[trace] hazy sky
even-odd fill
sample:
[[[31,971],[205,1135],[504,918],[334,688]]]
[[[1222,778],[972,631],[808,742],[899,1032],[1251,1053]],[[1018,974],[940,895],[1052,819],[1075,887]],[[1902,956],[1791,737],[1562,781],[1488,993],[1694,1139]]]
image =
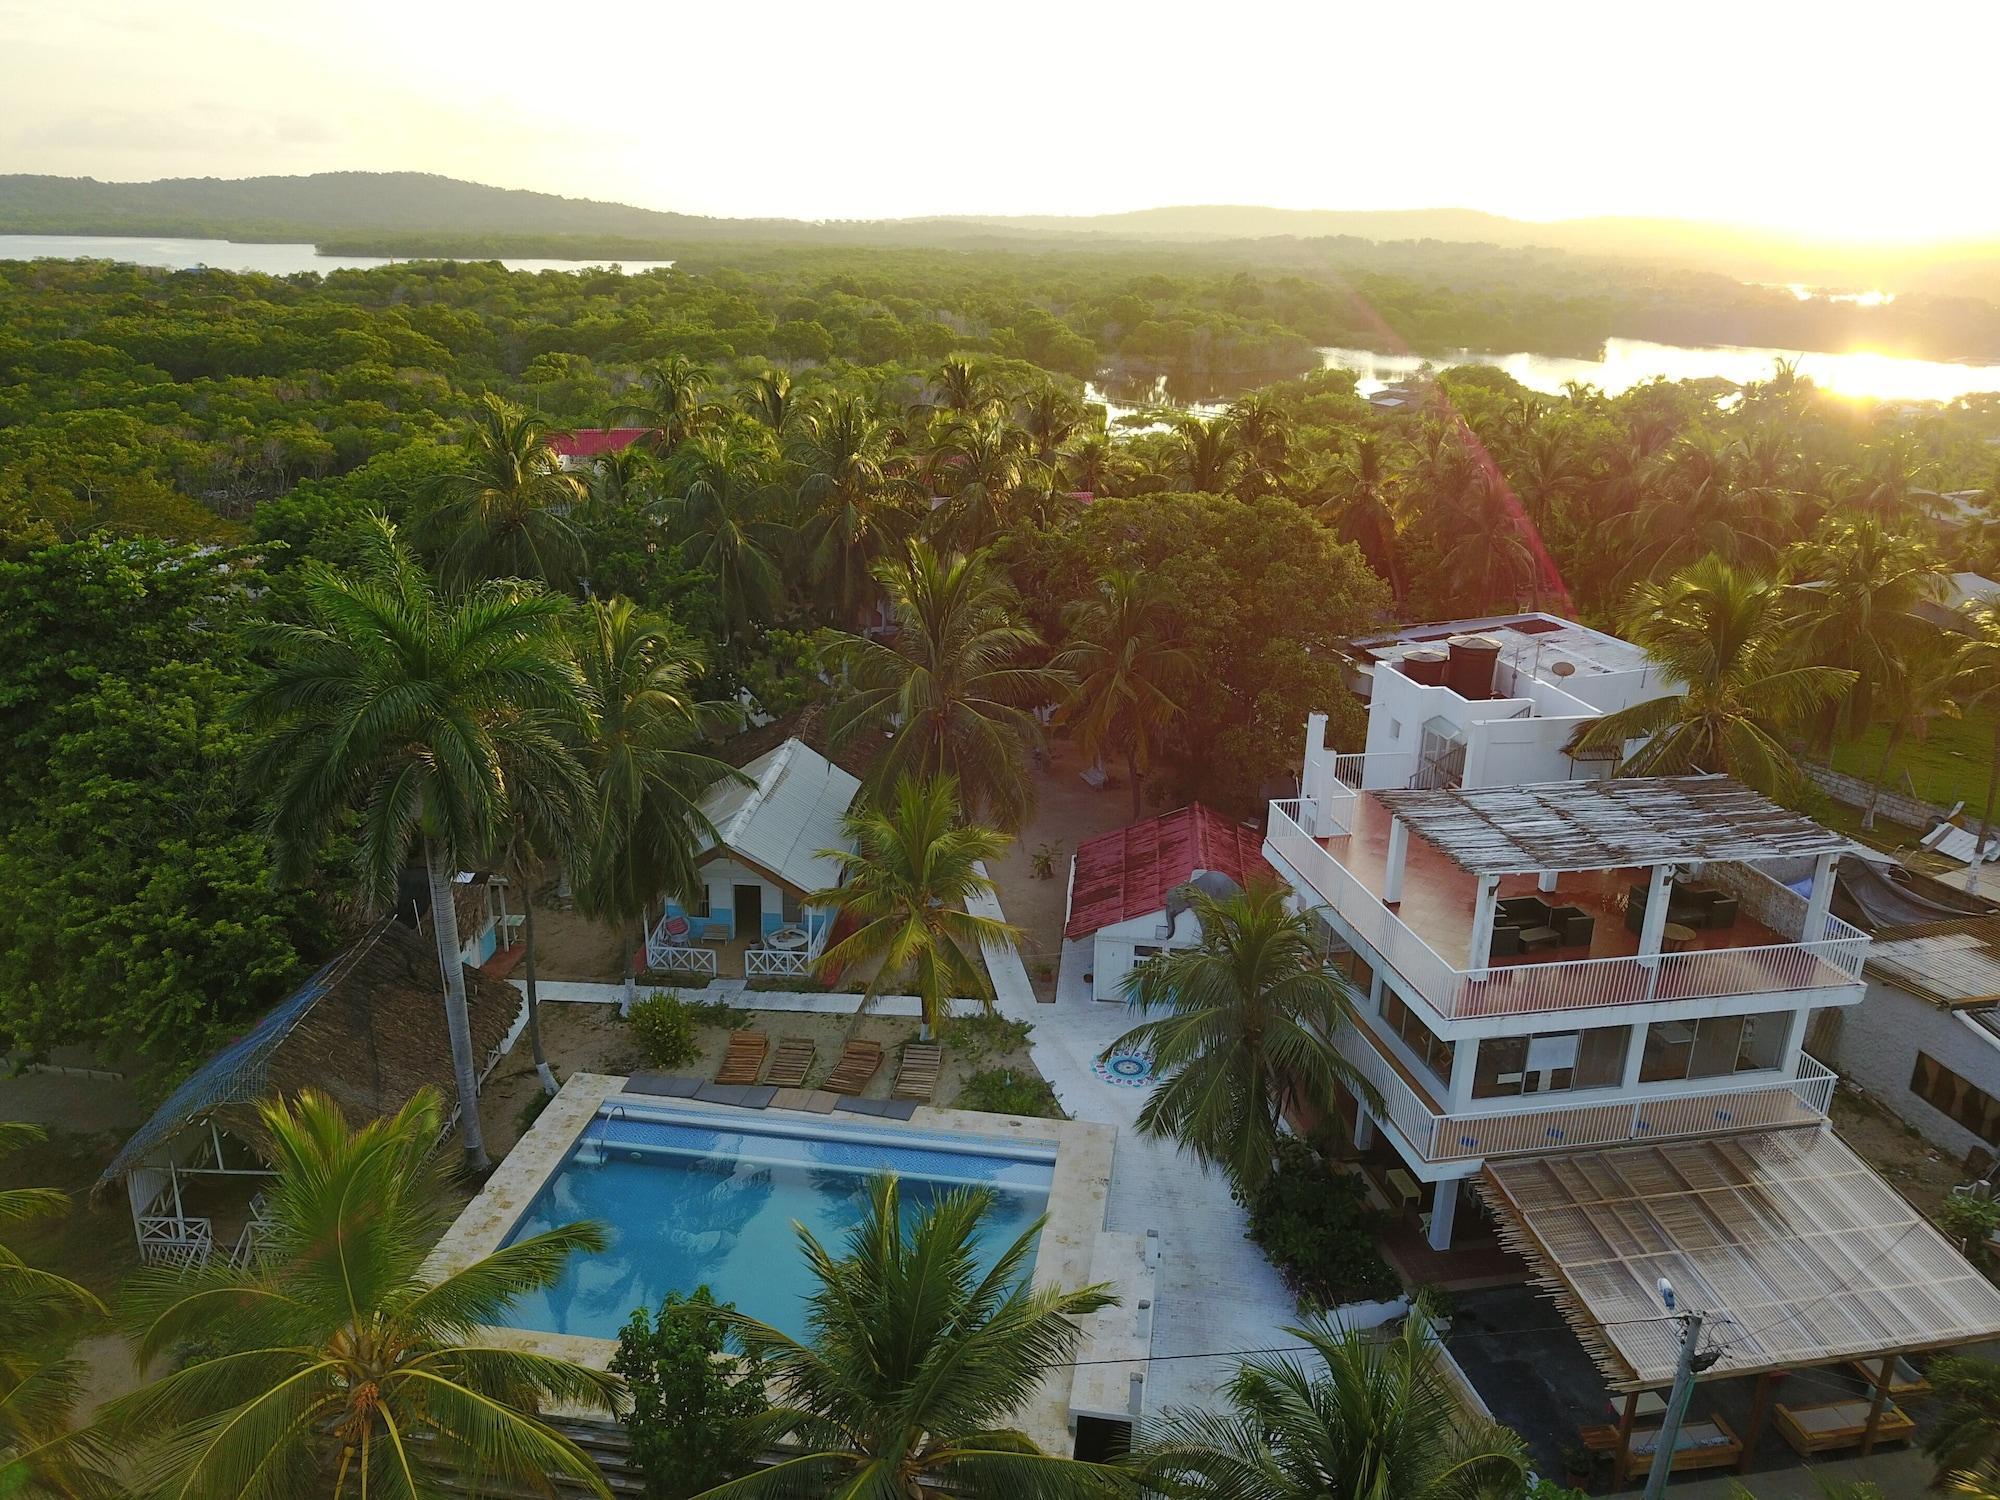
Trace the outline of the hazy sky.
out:
[[[559,4],[248,0],[0,0],[0,170],[130,179],[397,168],[705,214],[861,218],[947,212],[1087,213],[1165,204],[1248,203],[1327,208],[1475,207],[1534,219],[1618,212],[1677,215],[1848,235],[1922,237],[2000,231],[1993,68],[2000,51],[2000,1],[1782,4],[1403,0],[1178,4],[968,0]]]

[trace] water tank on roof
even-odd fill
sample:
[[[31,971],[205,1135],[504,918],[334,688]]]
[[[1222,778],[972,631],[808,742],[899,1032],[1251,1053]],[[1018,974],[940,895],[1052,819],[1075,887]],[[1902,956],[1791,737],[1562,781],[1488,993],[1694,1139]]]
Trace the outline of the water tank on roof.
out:
[[[1442,685],[1446,682],[1449,658],[1446,652],[1430,648],[1408,651],[1401,660],[1400,666],[1404,675],[1414,682],[1426,685]]]
[[[1478,635],[1462,635],[1451,637],[1447,643],[1449,654],[1445,683],[1462,697],[1471,700],[1482,700],[1492,697],[1494,678],[1502,643],[1490,636]]]

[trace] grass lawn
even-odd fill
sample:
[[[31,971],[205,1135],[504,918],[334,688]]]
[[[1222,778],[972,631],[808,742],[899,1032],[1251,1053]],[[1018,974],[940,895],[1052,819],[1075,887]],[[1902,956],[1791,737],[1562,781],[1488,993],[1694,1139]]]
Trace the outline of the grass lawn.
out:
[[[1907,791],[1913,782],[1916,796],[1947,807],[1963,799],[1974,821],[1983,807],[1992,752],[1996,709],[1971,710],[1961,719],[1938,718],[1932,722],[1927,739],[1918,742],[1906,736],[1890,768],[1888,786],[1894,791]],[[1834,769],[1869,780],[1875,776],[1889,731],[1885,725],[1876,725],[1868,732],[1836,748],[1833,758]]]

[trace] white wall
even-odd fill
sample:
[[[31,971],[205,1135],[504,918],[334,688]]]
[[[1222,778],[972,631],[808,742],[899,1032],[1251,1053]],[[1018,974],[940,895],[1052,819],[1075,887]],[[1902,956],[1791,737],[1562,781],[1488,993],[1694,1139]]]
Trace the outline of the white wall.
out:
[[[1918,1052],[1922,1051],[1985,1092],[2000,1098],[2000,1040],[1976,1024],[1871,976],[1862,1002],[1841,1012],[1832,1057],[1825,1059],[1838,1072],[1853,1080],[1955,1161],[1975,1148],[1992,1151],[1995,1147],[1912,1093],[1909,1087]]]
[[[1094,1000],[1110,1003],[1125,1003],[1123,983],[1136,961],[1136,949],[1141,946],[1182,948],[1193,946],[1200,941],[1199,922],[1191,911],[1180,913],[1171,937],[1160,936],[1166,922],[1164,909],[1100,929],[1095,935],[1093,944],[1092,989]]]

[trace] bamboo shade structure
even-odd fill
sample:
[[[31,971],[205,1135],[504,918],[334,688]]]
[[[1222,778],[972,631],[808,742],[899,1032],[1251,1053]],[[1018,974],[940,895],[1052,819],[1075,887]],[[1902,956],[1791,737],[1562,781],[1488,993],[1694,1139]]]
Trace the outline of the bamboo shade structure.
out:
[[[1656,1283],[1663,1276],[1673,1284],[1681,1307],[1709,1315],[1707,1336],[1723,1353],[1705,1380],[1952,1346],[2000,1335],[2000,1291],[1830,1130],[1783,1130],[1685,1142],[1529,1157],[1489,1163],[1476,1183],[1500,1225],[1500,1239],[1528,1261],[1537,1283],[1549,1292],[1614,1390],[1629,1391],[1669,1385],[1674,1375],[1680,1329],[1661,1305]]]
[[[1372,794],[1393,814],[1460,867],[1478,876],[1597,870],[1675,862],[1757,860],[1839,853],[1847,841],[1726,776],[1681,776],[1550,783],[1449,790],[1383,790]]]

